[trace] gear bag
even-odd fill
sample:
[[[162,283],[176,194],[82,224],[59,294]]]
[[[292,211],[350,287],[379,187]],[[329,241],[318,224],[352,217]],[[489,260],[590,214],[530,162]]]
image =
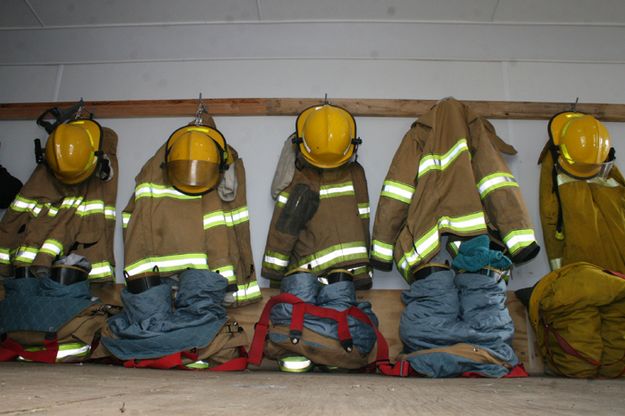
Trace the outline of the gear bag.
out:
[[[286,277],[282,283],[282,293],[271,298],[265,306],[256,327],[249,354],[249,364],[260,365],[264,356],[277,360],[292,355],[305,356],[315,364],[352,370],[375,371],[376,367],[382,374],[397,376],[409,376],[410,366],[404,361],[391,366],[388,356],[388,344],[377,328],[377,320],[366,301],[356,305],[353,282],[340,282],[320,287],[316,277],[307,273],[300,273]]]
[[[533,288],[529,304],[530,321],[535,331],[541,353],[549,369],[559,375],[578,378],[614,378],[625,377],[625,275],[603,269],[590,263],[578,262],[563,267],[546,275]]]

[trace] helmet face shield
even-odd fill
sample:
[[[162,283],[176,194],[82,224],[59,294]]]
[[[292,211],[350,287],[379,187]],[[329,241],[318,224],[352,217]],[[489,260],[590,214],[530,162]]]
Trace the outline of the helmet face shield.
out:
[[[198,160],[177,160],[171,161],[167,164],[168,174],[170,179],[175,187],[186,193],[194,194],[203,192],[204,188],[208,187],[210,189],[214,188],[219,177],[219,165],[211,162]]]
[[[217,130],[206,126],[185,126],[175,131],[170,137],[167,143],[165,160],[169,179],[173,186],[181,192],[190,195],[200,195],[210,191],[218,185],[228,156],[225,150],[225,139]]]

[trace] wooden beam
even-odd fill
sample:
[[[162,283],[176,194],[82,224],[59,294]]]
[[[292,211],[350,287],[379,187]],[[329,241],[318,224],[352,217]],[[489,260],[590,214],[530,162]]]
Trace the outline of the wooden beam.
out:
[[[94,114],[97,119],[112,118],[183,117],[191,117],[195,114],[198,104],[198,99],[168,99],[158,100],[86,101],[86,109]],[[308,98],[217,98],[202,100],[212,116],[295,116],[305,108],[320,103],[320,99]],[[487,118],[497,119],[547,120],[557,113],[571,109],[571,103],[553,102],[489,101],[464,101],[479,114]],[[332,103],[346,108],[356,116],[387,117],[402,117],[415,118],[436,104],[437,100],[383,99],[332,99]],[[47,109],[54,107],[69,107],[73,102],[36,102],[34,103],[10,103],[0,104],[0,120],[34,120]],[[591,114],[604,121],[625,122],[625,104],[579,103],[576,111]]]

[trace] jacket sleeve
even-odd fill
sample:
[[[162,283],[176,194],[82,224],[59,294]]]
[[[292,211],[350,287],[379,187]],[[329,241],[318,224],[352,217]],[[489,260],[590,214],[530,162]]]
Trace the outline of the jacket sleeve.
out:
[[[230,235],[229,242],[229,249],[234,275],[233,282],[236,283],[235,295],[236,307],[246,304],[259,301],[262,297],[256,278],[253,256],[251,247],[250,236],[249,214],[246,197],[246,177],[244,165],[242,159],[237,159],[234,165],[237,181],[237,189],[235,199],[229,202],[224,202],[224,218]]]
[[[548,151],[541,162],[541,166],[539,192],[539,198],[540,214],[544,241],[551,270],[555,270],[561,267],[561,262],[564,251],[564,242],[556,237],[556,230],[557,226],[559,202],[553,190],[553,158]]]
[[[277,229],[277,224],[279,219],[288,200],[290,192],[293,188],[293,183],[280,192],[275,203],[274,210],[268,233],[263,259],[261,274],[264,277],[271,280],[278,281],[283,277],[287,271],[295,244],[298,240],[298,236],[283,232]]]
[[[353,165],[352,173],[356,199],[358,206],[358,212],[361,219],[364,235],[366,239],[367,248],[370,246],[370,207],[367,183],[365,173],[363,168],[359,163],[355,162]]]
[[[12,259],[22,239],[20,235],[31,220],[37,216],[35,212],[39,211],[37,201],[25,198],[19,193],[13,202],[6,211],[0,222],[0,275],[7,277],[12,275]]]
[[[530,260],[537,255],[540,249],[536,241],[535,234],[518,183],[510,171],[501,155],[500,150],[509,153],[516,153],[514,149],[504,143],[495,133],[493,126],[486,119],[478,118],[470,126],[473,168],[477,188],[484,207],[488,215],[489,222],[497,229],[510,257],[514,263]]]
[[[373,230],[371,256],[371,263],[375,268],[388,271],[392,269],[393,249],[400,231],[406,220],[410,204],[415,191],[419,162],[422,151],[417,140],[417,126],[414,126],[407,132],[395,154],[388,172],[384,181],[377,208]]]

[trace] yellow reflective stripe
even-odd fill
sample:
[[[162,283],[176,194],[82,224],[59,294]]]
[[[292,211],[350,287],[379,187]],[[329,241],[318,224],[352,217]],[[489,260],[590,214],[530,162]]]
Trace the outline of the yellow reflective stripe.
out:
[[[30,264],[35,258],[38,253],[39,249],[35,247],[25,246],[20,246],[16,251],[15,261],[18,261],[24,263]]]
[[[116,210],[115,206],[105,206],[104,210],[104,214],[106,219],[115,220],[116,218]]]
[[[550,266],[552,271],[556,270],[562,267],[562,258],[557,258],[549,260]]]
[[[531,229],[522,229],[513,231],[504,236],[503,240],[511,254],[515,255],[514,254],[520,250],[530,245],[536,241],[535,238],[534,231]]]
[[[289,195],[289,193],[283,192],[278,195],[277,201],[276,203],[278,207],[282,207],[287,203]]]
[[[38,204],[36,200],[28,199],[18,195],[10,205],[10,209],[19,212],[30,212],[35,218],[39,215],[44,205],[42,204]]]
[[[122,226],[123,228],[127,228],[131,218],[131,214],[132,213],[122,212]]]
[[[342,183],[326,185],[321,185],[319,193],[319,198],[322,199],[333,197],[338,197],[342,196],[355,195],[354,187],[351,181]]]
[[[452,241],[448,242],[448,249],[454,256],[458,254],[460,249],[461,241],[457,240],[458,241]]]
[[[359,216],[364,219],[367,218],[369,218],[370,214],[370,207],[369,203],[359,203],[358,206]]]
[[[495,190],[505,187],[520,187],[512,174],[505,172],[497,172],[492,174],[488,175],[481,179],[477,185],[478,190],[480,194],[481,199],[483,199],[490,193]]]
[[[100,279],[114,276],[114,270],[111,264],[107,261],[104,261],[92,264],[92,268],[89,274],[89,279]]]
[[[374,239],[372,243],[372,254],[371,252],[372,257],[388,262],[388,261],[392,261],[393,257],[393,247],[391,244],[385,243],[379,240]]]
[[[263,260],[263,266],[269,268],[280,271],[287,267],[289,263],[289,256],[283,254],[278,252],[267,250],[265,253]]]
[[[59,210],[59,209],[55,207],[50,204],[46,204],[46,205],[48,209],[47,215],[51,217],[55,217],[58,214]]]
[[[235,283],[236,281],[236,277],[234,271],[234,267],[231,265],[224,265],[226,266],[219,267],[214,270],[215,272],[219,274],[223,277],[227,279],[229,284]]]
[[[145,197],[158,198],[170,198],[184,200],[190,200],[201,199],[201,196],[195,196],[187,195],[179,191],[172,187],[150,183],[140,183],[135,189],[135,200]]]
[[[82,203],[83,199],[83,197],[65,197],[62,202],[60,208],[61,209],[77,208]]]
[[[420,178],[427,173],[433,170],[438,170],[442,171],[449,167],[463,152],[468,152],[469,150],[466,138],[461,138],[446,153],[441,155],[435,154],[429,154],[421,158],[419,165],[418,178]]]
[[[381,196],[391,198],[407,204],[410,204],[413,195],[416,189],[413,186],[399,182],[390,180],[385,180],[382,189]]]
[[[104,202],[100,200],[93,200],[89,201],[83,201],[76,209],[76,215],[83,216],[95,214],[104,214]]]
[[[226,219],[222,210],[218,210],[220,211],[215,211],[208,214],[204,215],[203,220],[203,226],[204,230],[222,225],[226,225]]]
[[[351,242],[334,245],[325,249],[308,256],[301,260],[297,267],[298,268],[305,268],[316,272],[340,263],[356,260],[368,260],[368,250],[364,242]]]
[[[208,270],[207,257],[205,253],[191,253],[189,254],[167,256],[154,256],[140,260],[126,267],[125,269],[129,276],[133,276],[142,273],[151,271],[157,266],[160,272],[166,272],[182,270],[187,268]]]
[[[261,298],[262,294],[259,286],[258,285],[257,281],[252,281],[247,284],[238,285],[238,290],[234,294],[235,299],[240,302],[253,300]]]
[[[5,248],[0,248],[0,264],[10,264],[10,250]]]
[[[486,231],[486,224],[483,212],[478,212],[471,214],[457,217],[443,216],[438,219],[436,225],[415,241],[412,248],[402,256],[397,266],[406,278],[410,268],[422,261],[430,254],[438,249],[440,236],[439,232],[447,232],[451,231],[455,233],[462,234],[472,233],[476,231]]]
[[[40,249],[41,252],[49,255],[53,257],[60,255],[63,251],[63,247],[62,243],[57,240],[53,239],[46,239]]]
[[[224,212],[225,221],[227,226],[233,226],[238,225],[245,222],[249,220],[249,213],[247,205],[242,207],[231,211]]]

